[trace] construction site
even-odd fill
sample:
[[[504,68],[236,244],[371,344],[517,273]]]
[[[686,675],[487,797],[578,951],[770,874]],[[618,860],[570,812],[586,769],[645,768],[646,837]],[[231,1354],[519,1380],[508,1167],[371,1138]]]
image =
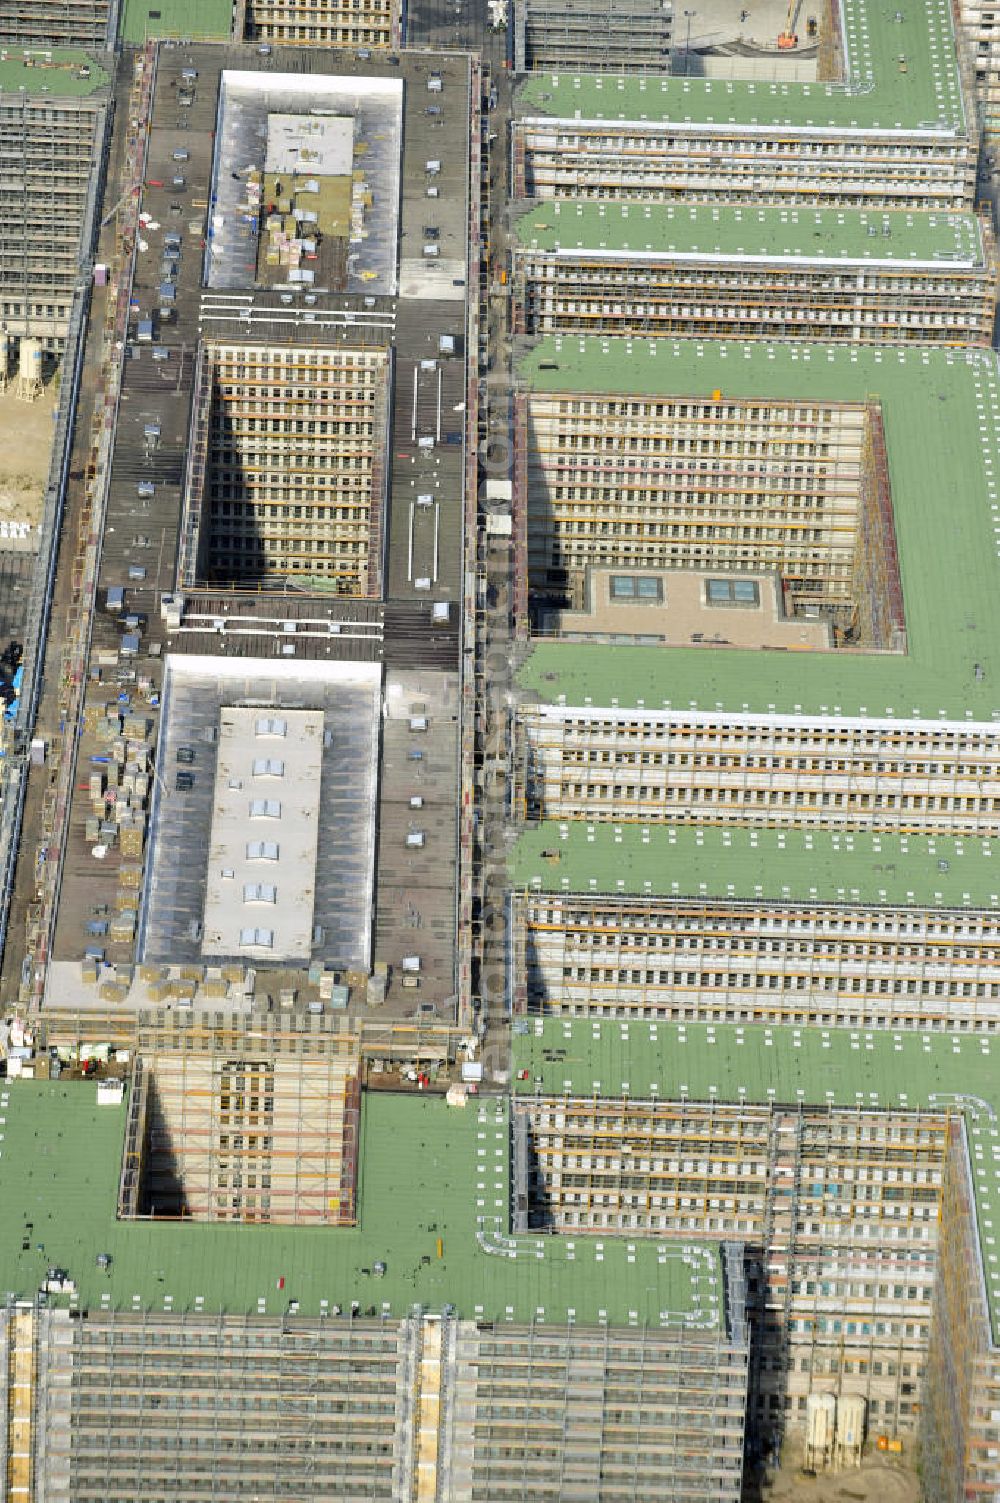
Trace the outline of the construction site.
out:
[[[60,71],[103,110],[105,176],[83,213],[16,709],[7,723],[0,1030],[0,1486],[20,1503],[255,1497],[499,1503],[732,1503],[846,1497],[985,1503],[999,1487],[1000,1133],[993,1052],[1000,1013],[1000,729],[996,723],[1000,380],[991,341],[997,277],[993,230],[976,197],[981,123],[947,3],[879,13],[861,1],[750,17],[771,50],[713,51],[715,16],[577,6],[353,8],[124,2],[121,53]]]
[[[375,61],[287,49],[277,70],[253,49],[154,47],[128,57],[121,125],[145,120],[148,128],[115,144],[122,157],[101,229],[102,275],[89,283],[91,340],[103,330],[108,361],[91,435],[78,438],[91,505],[80,517],[79,554],[72,567],[74,612],[48,683],[59,691],[55,733],[41,746],[36,847],[22,850],[8,957],[18,989],[46,991],[50,1008],[130,1016],[138,1006],[209,1006],[291,996],[323,1006],[454,1011],[458,872],[458,645],[465,455],[448,425],[468,394],[464,365],[471,66],[468,59],[411,58],[385,78]],[[240,229],[257,170],[244,137],[273,151],[274,199],[286,173],[293,192],[275,268],[259,235],[246,258]],[[371,201],[348,213],[329,263],[306,231],[313,177]],[[291,729],[307,709],[318,758],[306,805],[282,792],[285,774],[298,784],[311,754],[291,733],[238,760],[261,713]],[[54,530],[73,459],[64,447],[42,527]],[[404,85],[412,86],[406,138],[420,174],[398,161]],[[80,325],[68,370],[95,353]],[[25,779],[10,785],[7,818],[19,819]],[[248,843],[241,825],[259,804],[261,828]],[[416,87],[446,99],[428,118]],[[26,722],[39,686],[25,665]],[[203,205],[214,182],[218,207],[207,228]],[[451,118],[459,145],[448,144],[437,122]],[[301,901],[307,868],[313,867],[312,903]],[[63,744],[59,731],[79,721],[80,737]],[[239,291],[212,284],[228,268]],[[251,871],[248,845],[264,850]],[[380,759],[398,771],[380,780]],[[177,861],[177,840],[194,858]]]
[[[521,199],[511,247],[513,362],[510,600],[520,655],[506,714],[507,903],[502,918],[505,993],[512,1013],[514,1227],[525,1232],[601,1237],[705,1234],[744,1241],[751,1343],[746,1479],[765,1477],[780,1453],[787,1492],[878,1452],[918,1467],[927,1500],[990,1495],[996,1486],[996,1122],[990,1048],[997,1026],[996,735],[990,642],[996,574],[997,369],[992,344],[996,265],[990,223],[970,215],[977,134],[965,57],[935,29],[952,27],[944,8],[886,16],[846,4],[835,49],[849,84],[583,73],[584,62],[523,80],[513,106],[513,195]]]
[[[817,1395],[836,1398],[829,1412],[840,1414],[843,1400],[862,1400],[869,1439],[879,1432],[902,1438],[938,1469],[940,1498],[985,1480],[993,1423],[987,1418],[998,1376],[993,1336],[998,1285],[979,1261],[978,1238],[993,1247],[990,1218],[997,1179],[990,1043],[892,1032],[526,1019],[514,1036],[516,1146],[520,1127],[528,1222],[601,1231],[611,1227],[657,1232],[711,1226],[721,1238],[738,1233],[748,1245],[747,1305],[757,1342],[751,1365],[751,1402],[763,1432],[795,1427],[812,1443]],[[966,1318],[959,1345],[940,1351],[942,1301]],[[944,1375],[962,1372],[961,1397]],[[834,1459],[806,1453],[807,1465]]]
[[[511,1232],[508,1211],[509,1120],[503,1099],[449,1105],[441,1097],[368,1090],[360,1099],[349,1095],[354,1039],[330,1020],[292,1015],[229,1019],[220,1014],[208,1030],[182,1022],[141,1024],[136,1058],[117,1083],[4,1085],[7,1131],[0,1175],[20,1210],[7,1221],[3,1264],[12,1299],[0,1317],[6,1353],[5,1379],[30,1359],[35,1384],[6,1387],[8,1457],[49,1496],[116,1498],[150,1485],[152,1453],[167,1444],[172,1458],[159,1471],[178,1500],[242,1490],[253,1452],[253,1484],[287,1496],[438,1496],[453,1500],[561,1496],[573,1482],[586,1489],[599,1458],[608,1498],[740,1497],[748,1356],[741,1249],[692,1241],[597,1244]],[[68,1147],[52,1156],[57,1182],[25,1181],[24,1148],[39,1135]],[[355,1228],[341,1194],[357,1164],[360,1201]],[[15,1302],[31,1293],[40,1271],[49,1295],[34,1306]],[[221,1209],[203,1216],[200,1197],[211,1182]],[[142,1200],[143,1183],[168,1200],[154,1212]],[[342,1223],[315,1242],[315,1218]],[[188,1093],[165,1081],[180,1065]],[[68,1401],[27,1403],[31,1390]],[[343,1142],[339,1182],[329,1154]],[[29,1251],[44,1229],[45,1255]],[[270,1215],[259,1179],[270,1179]],[[120,1195],[133,1214],[115,1218]]]

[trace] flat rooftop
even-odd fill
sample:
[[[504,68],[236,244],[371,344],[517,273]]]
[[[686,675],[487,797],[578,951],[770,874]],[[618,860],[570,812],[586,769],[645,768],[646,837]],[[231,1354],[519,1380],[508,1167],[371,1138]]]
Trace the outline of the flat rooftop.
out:
[[[308,172],[352,178],[351,192],[365,199],[362,228],[352,226],[348,246],[346,293],[389,296],[396,294],[403,100],[403,79],[348,74],[260,72],[225,68],[220,75],[220,92],[211,189],[212,212],[205,255],[205,285],[215,291],[246,289],[259,280],[258,253],[264,207],[249,194],[248,173],[272,172],[269,160],[287,160],[304,146],[308,133],[323,165],[309,167]],[[279,152],[279,135],[284,137],[287,152]],[[307,169],[300,164],[298,172],[304,179]]]
[[[840,6],[847,83],[738,81],[698,78],[582,73],[576,70],[534,73],[523,82],[516,97],[517,113],[524,117],[559,118],[574,122],[624,121],[648,127],[671,121],[701,127],[735,126],[765,130],[778,126],[806,132],[822,130],[854,135],[873,130],[922,132],[929,137],[965,133],[967,127],[962,97],[951,8],[946,0],[926,0],[919,4],[873,6],[866,0],[843,0]]]
[[[148,1308],[212,1312],[285,1314],[291,1300],[310,1318],[357,1301],[362,1315],[406,1316],[417,1303],[434,1312],[449,1304],[464,1319],[596,1323],[717,1330],[722,1322],[723,1285],[718,1247],[648,1239],[508,1236],[509,1125],[506,1102],[491,1099],[452,1110],[438,1097],[370,1092],[363,1097],[358,1227],[330,1228],[117,1220],[116,1212],[126,1107],[97,1105],[94,1081],[66,1083],[0,1082],[0,1198],[18,1211],[0,1218],[0,1286],[20,1298],[32,1297],[53,1265],[76,1281],[80,1308]],[[96,1265],[102,1252],[112,1258],[107,1272]],[[377,1261],[387,1265],[384,1278],[369,1272]]]
[[[92,54],[81,49],[60,48],[44,49],[8,45],[0,49],[0,94],[23,92],[33,96],[45,94],[58,98],[80,98],[92,95],[104,89],[109,82],[109,75]]]
[[[594,823],[547,821],[522,828],[508,865],[515,888],[567,894],[701,898],[755,902],[808,901],[820,903],[984,909],[1000,909],[1000,840],[768,829]]]
[[[293,710],[272,714],[249,708],[222,708],[220,715],[202,947],[205,956],[308,962],[312,951],[314,877],[319,829],[324,716],[321,710]]]
[[[789,713],[836,716],[991,720],[997,713],[1000,660],[1000,391],[996,356],[992,352],[678,340],[650,340],[568,336],[540,341],[516,365],[522,390],[606,395],[618,402],[627,394],[688,397],[711,404],[716,390],[726,399],[878,403],[881,407],[907,631],[906,655],[843,649],[835,653],[692,647],[664,647],[536,642],[520,676],[521,686],[559,704]]]
[[[972,1173],[993,1339],[1000,1328],[1000,1254],[995,1233],[1000,1229],[1000,1126],[994,1113],[1000,1102],[999,1044],[982,1036],[837,1029],[574,1020],[526,1019],[526,1031],[512,1036],[512,1066],[516,1095],[598,1096],[759,1105],[809,1105],[857,1110],[963,1112],[973,1158]],[[529,1072],[526,1081],[515,1080],[521,1070]]]
[[[123,0],[119,28],[120,40],[126,44],[140,44],[151,38],[182,38],[198,41],[228,41],[231,37],[233,12],[232,0]]]
[[[739,259],[740,263],[802,261],[819,266],[838,266],[845,262],[917,270],[968,270],[985,265],[980,220],[973,214],[919,213],[699,204],[645,204],[558,199],[534,203],[516,222],[516,243],[522,250],[536,250],[575,260],[579,251],[593,253],[596,258],[691,260]]]
[[[300,114],[283,114],[275,112],[268,116],[264,172],[278,175],[311,174],[328,176],[350,174],[353,166],[354,117],[340,115],[316,117]]]
[[[368,965],[371,946],[381,667],[375,663],[169,654],[166,661],[159,742],[137,949],[141,961],[185,964],[228,953],[278,963],[280,927],[275,905],[263,897],[250,905],[254,912],[237,926],[273,930],[273,948],[248,944],[230,952],[210,937],[240,909],[244,883],[272,885],[287,919],[289,900],[302,910],[286,924],[285,937],[296,957],[347,967]],[[306,760],[292,760],[290,724],[304,714],[309,725],[321,725]],[[223,712],[246,709],[247,746],[240,754],[219,731]],[[220,777],[234,802],[223,825],[216,825]],[[286,723],[288,736],[253,734],[259,719]],[[258,758],[286,764],[282,777],[273,772],[254,777],[253,764]],[[277,803],[280,812],[250,815],[251,801]],[[247,860],[251,843],[278,845],[277,860],[267,850]],[[233,891],[231,900],[219,896],[223,887]],[[316,859],[306,859],[307,841]],[[230,790],[230,779],[245,786]],[[244,770],[234,770],[239,755]]]

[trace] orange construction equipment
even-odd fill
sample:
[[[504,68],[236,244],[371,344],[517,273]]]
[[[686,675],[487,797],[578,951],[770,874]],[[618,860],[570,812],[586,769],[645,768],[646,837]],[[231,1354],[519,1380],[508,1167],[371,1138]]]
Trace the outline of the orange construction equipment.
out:
[[[798,38],[794,30],[795,22],[801,0],[789,0],[786,27],[777,37],[777,49],[782,50],[791,50],[798,46]]]

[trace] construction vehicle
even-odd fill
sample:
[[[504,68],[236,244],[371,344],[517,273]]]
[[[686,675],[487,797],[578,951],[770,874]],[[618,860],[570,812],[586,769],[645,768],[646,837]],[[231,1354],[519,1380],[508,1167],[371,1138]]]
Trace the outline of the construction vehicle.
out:
[[[777,48],[781,50],[791,50],[798,46],[798,37],[795,31],[795,25],[802,0],[789,0],[785,29],[777,36]]]

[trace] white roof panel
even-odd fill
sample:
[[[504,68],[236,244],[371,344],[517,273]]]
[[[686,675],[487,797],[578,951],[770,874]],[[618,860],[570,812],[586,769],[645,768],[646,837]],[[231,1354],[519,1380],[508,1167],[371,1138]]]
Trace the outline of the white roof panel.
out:
[[[237,707],[221,709],[208,874],[203,921],[202,953],[207,957],[235,957],[248,948],[266,950],[274,961],[308,962],[311,956],[321,780],[324,716],[321,710],[287,710],[279,717],[261,717],[255,709]],[[250,798],[246,795],[254,777],[285,776],[295,798]],[[255,756],[261,735],[282,736],[281,758]],[[268,929],[246,924],[251,904],[268,904]],[[262,824],[281,839],[264,839],[256,835]]]
[[[354,119],[350,116],[269,113],[267,120],[266,173],[289,177],[306,174],[315,177],[352,175],[353,165]]]

